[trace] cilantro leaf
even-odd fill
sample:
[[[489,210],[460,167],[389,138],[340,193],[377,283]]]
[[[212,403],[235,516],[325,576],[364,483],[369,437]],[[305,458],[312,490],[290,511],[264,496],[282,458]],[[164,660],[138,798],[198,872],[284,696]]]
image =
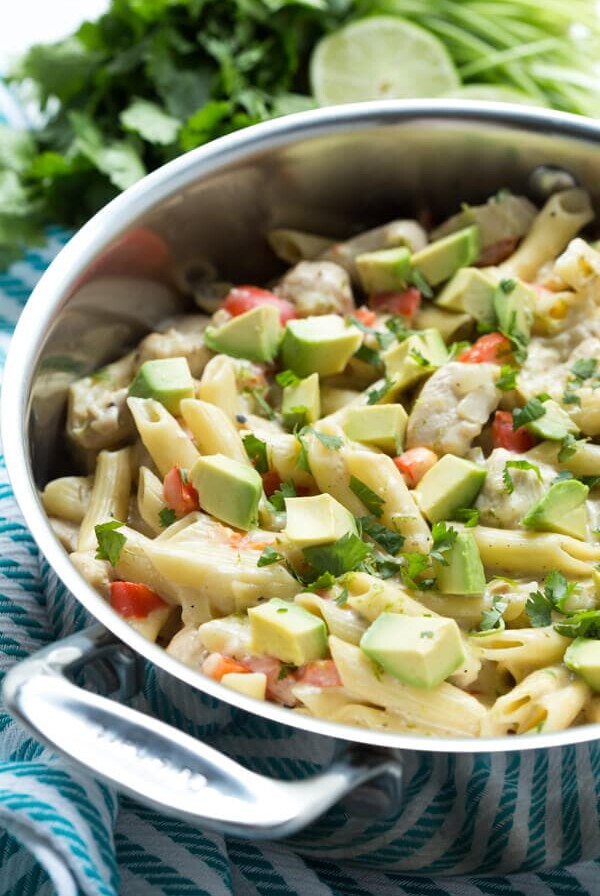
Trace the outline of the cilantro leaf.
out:
[[[337,450],[343,446],[343,440],[338,436],[325,433],[311,427],[306,429],[306,432],[312,433],[322,445],[330,450]]]
[[[295,433],[295,437],[298,443],[300,448],[296,464],[297,467],[305,472],[311,473],[308,455],[308,449],[304,437],[306,429],[302,429]]]
[[[466,528],[474,527],[478,525],[480,515],[480,511],[475,508],[459,508],[454,512],[453,519],[464,523]]]
[[[493,600],[492,607],[488,610],[483,610],[479,630],[481,632],[496,631],[505,629],[503,614],[508,605],[508,601],[501,595],[495,595]]]
[[[167,527],[174,523],[176,519],[176,514],[174,510],[168,507],[164,507],[159,513],[159,518],[161,527]]]
[[[357,519],[357,523],[360,525],[362,532],[371,538],[389,553],[395,556],[403,545],[405,540],[403,536],[398,533],[375,521],[374,516],[365,516]]]
[[[152,144],[168,145],[175,142],[181,125],[181,121],[168,113],[158,104],[138,97],[132,100],[128,107],[119,116],[120,122],[125,129],[136,133],[145,140]]]
[[[558,455],[558,459],[559,463],[564,463],[572,457],[582,445],[589,441],[590,438],[576,439],[574,435],[568,432],[567,435],[561,440]]]
[[[350,488],[354,494],[358,497],[370,513],[377,517],[381,516],[385,500],[373,491],[363,482],[353,475],[350,478]]]
[[[264,397],[263,390],[255,387],[247,387],[243,390],[252,396],[263,416],[270,420],[275,420],[275,415],[274,410]]]
[[[518,374],[518,370],[510,365],[503,365],[501,368],[501,374],[495,384],[497,388],[503,391],[509,391],[516,388],[516,378]]]
[[[95,530],[98,546],[95,558],[101,560],[108,560],[113,567],[117,565],[122,550],[126,542],[126,537],[121,533],[116,531],[125,524],[116,520],[112,520],[95,526]]]
[[[534,592],[530,593],[526,605],[526,612],[530,620],[533,627],[544,627],[550,625],[551,621],[551,615],[553,607],[551,602],[547,596],[538,590]]]
[[[571,391],[567,388],[563,393],[562,398],[562,404],[568,404],[581,405],[581,400],[579,396],[575,393]]]
[[[568,615],[565,619],[555,623],[554,628],[558,633],[567,637],[574,638],[582,637],[596,639],[600,639],[600,610],[589,609]]]
[[[381,366],[381,357],[377,351],[363,344],[359,348],[354,354],[354,357],[363,362],[372,366]]]
[[[296,385],[300,382],[300,378],[291,370],[287,369],[277,374],[275,378],[277,383],[282,387],[284,387],[292,385]]]
[[[284,679],[291,673],[296,671],[297,667],[293,664],[286,663],[282,663],[279,670],[277,677],[278,681]]]
[[[296,497],[296,489],[293,480],[289,480],[281,483],[281,487],[277,490],[269,497],[269,501],[276,511],[281,512],[285,511],[285,498]]]
[[[410,272],[408,278],[408,283],[416,287],[424,297],[429,299],[433,298],[434,293],[429,284],[421,272],[417,267],[413,267]]]
[[[594,376],[599,361],[595,358],[588,358],[586,359],[581,359],[577,360],[571,369],[571,371],[578,381],[582,382]]]
[[[530,593],[526,606],[526,612],[529,617],[533,627],[546,626],[550,624],[552,611],[556,610],[564,613],[567,600],[577,589],[576,583],[569,583],[559,571],[553,570],[545,577],[543,594],[540,590]]]
[[[540,418],[547,413],[542,401],[536,397],[527,401],[525,405],[521,408],[516,408],[512,410],[513,422],[513,431],[535,420]]]
[[[403,565],[400,570],[401,577],[405,585],[412,590],[427,590],[433,587],[436,579],[430,578],[417,578],[430,568],[430,559],[427,554],[416,552],[408,552],[401,555]]]
[[[266,545],[257,561],[257,566],[260,567],[268,566],[285,559],[282,554],[276,551],[272,546]]]
[[[358,568],[371,553],[371,548],[353,533],[347,533],[331,545],[315,545],[306,547],[301,550],[310,566],[312,575],[316,577],[329,572],[332,576],[337,577]]]
[[[340,592],[335,599],[336,606],[342,607],[346,606],[349,597],[349,593],[347,588],[343,588]]]
[[[410,356],[418,365],[427,370],[434,369],[434,368],[430,361],[417,349],[413,348],[410,352]]]
[[[242,435],[244,447],[248,457],[258,473],[262,474],[268,472],[269,466],[266,443],[252,433]]]
[[[431,553],[431,558],[436,560],[442,564],[447,566],[448,564],[444,556],[445,553],[452,548],[456,541],[458,532],[452,527],[448,526],[444,521],[440,521],[433,524],[432,531],[433,543]]]
[[[508,493],[512,494],[514,490],[514,483],[509,472],[510,469],[528,470],[535,472],[538,481],[542,481],[540,470],[537,465],[525,460],[512,460],[506,462],[502,473],[502,477],[505,488]]]
[[[367,393],[367,404],[372,405],[377,403],[384,398],[393,386],[393,382],[386,377],[382,385],[372,387]]]

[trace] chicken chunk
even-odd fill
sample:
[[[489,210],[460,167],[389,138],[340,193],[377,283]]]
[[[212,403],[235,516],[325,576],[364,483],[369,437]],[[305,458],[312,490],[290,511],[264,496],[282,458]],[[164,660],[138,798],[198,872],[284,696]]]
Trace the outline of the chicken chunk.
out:
[[[407,449],[419,446],[430,448],[438,454],[452,453],[459,456],[465,455],[500,401],[501,393],[494,384],[500,369],[495,365],[486,363],[476,364],[465,364],[458,362],[451,362],[438,369],[425,384],[413,408],[408,421],[406,445]]]
[[[136,365],[140,365],[146,361],[163,358],[183,357],[187,359],[193,378],[199,378],[213,354],[204,344],[203,332],[209,321],[208,317],[200,315],[194,315],[177,320],[176,325],[163,332],[152,333],[143,339],[138,348],[136,359]]]
[[[348,273],[340,265],[327,261],[302,261],[287,273],[275,288],[276,294],[292,303],[295,307],[299,317],[304,317],[334,313],[341,314],[349,314],[354,308],[352,289]]]
[[[522,455],[514,454],[502,448],[496,448],[487,459],[486,464],[488,474],[474,506],[480,511],[479,521],[481,525],[497,528],[505,528],[512,529],[519,528],[521,520],[547,490],[557,474],[551,466],[535,462],[542,479],[538,479],[536,470],[506,469],[513,483],[513,493],[508,492],[503,476],[507,462],[527,459]]]
[[[129,355],[95,373],[74,382],[69,389],[67,424],[67,432],[69,436],[78,447],[97,451],[116,448],[125,443],[133,437],[135,428],[126,404],[128,388],[135,371],[135,357],[133,352]]]

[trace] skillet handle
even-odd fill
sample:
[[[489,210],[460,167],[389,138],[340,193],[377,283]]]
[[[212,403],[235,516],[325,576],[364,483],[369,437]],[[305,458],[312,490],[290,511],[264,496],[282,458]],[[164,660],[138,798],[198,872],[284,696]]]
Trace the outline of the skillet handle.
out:
[[[75,685],[68,676],[107,661],[119,695],[132,697],[141,682],[139,660],[133,652],[99,624],[51,645],[13,667],[4,680],[3,695],[8,711],[40,740],[102,780],[150,807],[198,826],[237,836],[266,839],[285,837],[305,827],[343,797],[360,786],[352,801],[355,814],[388,815],[396,811],[400,801],[401,766],[386,752],[351,744],[341,750],[330,767],[310,778],[295,782],[280,781],[258,775],[194,738],[150,716]],[[360,787],[375,778],[370,788]]]

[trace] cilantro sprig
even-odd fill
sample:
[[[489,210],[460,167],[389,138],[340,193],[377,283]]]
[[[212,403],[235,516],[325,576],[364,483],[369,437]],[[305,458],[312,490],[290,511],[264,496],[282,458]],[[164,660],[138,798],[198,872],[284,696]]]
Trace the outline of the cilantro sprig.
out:
[[[551,624],[553,611],[564,613],[567,600],[577,591],[576,583],[568,582],[564,576],[557,570],[553,570],[544,579],[543,591],[538,590],[530,594],[526,604],[526,612],[533,627],[544,627]]]
[[[252,433],[249,433],[242,436],[242,438],[246,454],[258,473],[265,473],[269,471],[269,466],[266,443]]]
[[[123,548],[126,543],[126,536],[117,530],[124,526],[124,523],[116,520],[112,520],[95,526],[95,531],[98,547],[95,558],[101,560],[108,560],[113,567],[117,565]]]
[[[453,527],[442,521],[439,521],[433,524],[432,531],[433,542],[431,552],[431,558],[446,566],[448,565],[445,555],[455,544],[458,533]]]
[[[351,474],[349,485],[352,491],[361,501],[370,513],[376,517],[380,517],[382,513],[385,502],[383,498],[377,494],[358,478]]]
[[[505,489],[510,494],[512,494],[514,490],[514,483],[509,471],[510,469],[529,470],[535,473],[538,481],[542,482],[542,476],[538,465],[525,460],[512,460],[506,462],[502,473],[502,477]]]
[[[513,430],[516,430],[523,426],[540,418],[546,414],[546,409],[542,400],[538,396],[528,400],[522,408],[516,408],[512,410],[513,422]]]

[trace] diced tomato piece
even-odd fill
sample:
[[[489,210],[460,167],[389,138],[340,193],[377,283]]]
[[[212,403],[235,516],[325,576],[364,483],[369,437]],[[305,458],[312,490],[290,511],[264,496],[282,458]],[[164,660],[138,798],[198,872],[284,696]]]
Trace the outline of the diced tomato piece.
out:
[[[512,413],[505,411],[496,411],[492,427],[492,441],[494,448],[501,448],[518,453],[526,452],[534,446],[535,442],[534,438],[525,427],[521,427],[516,430],[513,429],[513,418]]]
[[[373,327],[377,319],[375,312],[364,306],[362,306],[354,311],[352,316],[359,320],[364,325],[368,327]]]
[[[410,287],[401,291],[387,291],[375,293],[369,296],[369,304],[371,308],[380,311],[386,311],[393,314],[401,315],[409,319],[412,319],[420,307],[421,301],[421,292],[415,287]]]
[[[333,660],[330,659],[326,660],[319,660],[308,663],[303,669],[298,683],[312,685],[319,687],[340,687],[342,683],[336,666]]]
[[[476,267],[482,267],[499,264],[511,255],[515,250],[518,240],[513,238],[509,238],[497,242],[487,247],[481,251],[475,263]]]
[[[269,497],[281,487],[281,479],[276,471],[269,471],[262,474],[263,488],[267,497]]]
[[[163,485],[163,494],[166,505],[179,517],[200,509],[200,505],[198,493],[192,484],[183,480],[181,468],[176,464],[165,477]]]
[[[292,688],[298,683],[298,675],[296,671],[283,669],[281,661],[272,657],[265,657],[249,656],[244,660],[250,670],[254,672],[263,672],[267,678],[267,686],[266,695],[268,699],[281,704],[292,707],[299,702],[292,692]]]
[[[456,360],[463,363],[469,363],[474,364],[486,362],[493,363],[505,363],[508,357],[511,353],[511,345],[509,340],[505,336],[498,332],[493,332],[480,337],[473,345],[459,354]]]
[[[416,447],[408,450],[401,455],[393,458],[394,463],[399,470],[403,475],[408,486],[414,488],[429,469],[438,461],[438,457],[436,453],[429,449],[424,447]]]
[[[227,674],[234,673],[244,674],[250,671],[246,665],[237,661],[230,657],[217,653],[211,653],[204,661],[201,667],[202,672],[217,681],[221,681],[222,677]]]
[[[110,584],[110,601],[112,608],[125,618],[146,618],[152,611],[170,606],[161,597],[145,585],[138,583],[117,581]]]
[[[226,297],[222,307],[233,316],[237,316],[264,304],[271,304],[278,308],[282,327],[290,320],[297,317],[296,308],[288,301],[283,299],[271,292],[254,286],[245,285],[232,288]]]

